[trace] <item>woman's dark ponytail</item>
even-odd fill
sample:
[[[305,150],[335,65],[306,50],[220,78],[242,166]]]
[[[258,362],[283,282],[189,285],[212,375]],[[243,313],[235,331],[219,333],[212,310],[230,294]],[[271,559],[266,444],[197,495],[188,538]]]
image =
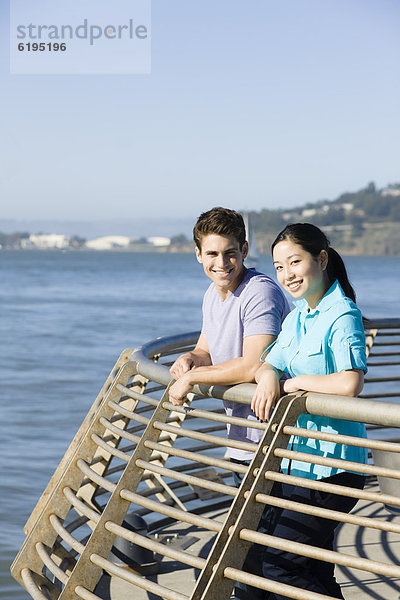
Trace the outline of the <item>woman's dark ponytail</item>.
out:
[[[348,278],[347,272],[343,261],[341,257],[336,250],[329,246],[327,251],[328,253],[328,259],[327,272],[330,282],[332,282],[337,279],[344,292],[347,297],[356,302],[356,297],[355,292]]]
[[[277,243],[288,239],[301,246],[314,257],[318,257],[322,249],[328,253],[328,259],[327,274],[331,284],[337,279],[346,296],[355,302],[356,301],[355,292],[349,281],[346,269],[343,261],[339,254],[331,247],[328,239],[324,233],[317,227],[309,223],[294,223],[286,226],[277,236],[272,245],[272,253]]]

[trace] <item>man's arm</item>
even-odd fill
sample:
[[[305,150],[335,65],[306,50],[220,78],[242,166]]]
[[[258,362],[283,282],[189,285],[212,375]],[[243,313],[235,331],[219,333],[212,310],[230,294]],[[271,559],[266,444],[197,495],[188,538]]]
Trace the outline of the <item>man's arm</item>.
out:
[[[177,380],[181,378],[186,372],[196,367],[211,365],[211,358],[209,353],[206,335],[202,332],[193,351],[185,353],[178,357],[178,358],[170,368],[170,372],[174,379]]]
[[[169,391],[169,396],[172,403],[176,405],[182,405],[195,384],[218,385],[231,385],[244,382],[249,382],[254,381],[255,374],[260,364],[259,359],[265,348],[272,344],[276,337],[272,335],[252,335],[244,338],[243,345],[243,356],[215,365],[204,365],[192,368],[184,373],[171,387]]]
[[[184,375],[196,368],[211,366],[212,362],[208,347],[207,339],[205,334],[201,333],[194,350],[183,354],[178,358],[170,368],[170,372],[176,382],[170,387],[169,395],[171,402],[176,405],[183,405],[187,395],[191,390],[193,386],[187,386],[185,382],[183,389],[182,386]]]

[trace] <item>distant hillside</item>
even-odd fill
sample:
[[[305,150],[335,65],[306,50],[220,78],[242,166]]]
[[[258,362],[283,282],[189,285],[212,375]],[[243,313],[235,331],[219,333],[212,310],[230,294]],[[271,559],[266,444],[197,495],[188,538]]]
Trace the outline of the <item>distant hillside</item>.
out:
[[[259,212],[249,212],[249,219],[250,224],[255,233],[256,243],[260,252],[269,253],[271,244],[277,232],[284,228],[286,224],[293,222],[310,222],[322,228],[328,236],[332,245],[344,254],[354,254],[375,255],[379,254],[400,255],[400,183],[390,184],[386,188],[379,190],[371,182],[366,188],[356,192],[347,192],[334,200],[322,200],[289,210],[285,209],[271,210],[264,209]]]
[[[291,209],[262,210],[248,213],[250,227],[254,232],[258,252],[269,255],[272,242],[279,231],[291,222],[310,222],[322,228],[330,240],[333,247],[343,254],[376,255],[393,255],[400,256],[400,183],[391,184],[382,189],[377,189],[374,183],[370,183],[367,187],[356,192],[346,192],[334,200],[322,200]],[[51,225],[57,226],[56,231],[61,231],[69,237],[68,248],[79,249],[84,247],[85,238],[78,234],[86,228],[104,231],[103,235],[122,234],[122,222],[65,223],[12,221],[0,219],[0,249],[27,249],[31,247],[30,242],[32,227],[46,226],[46,231],[51,231]],[[144,222],[124,222],[128,237],[132,238],[134,227],[143,226],[138,240],[128,247],[132,251],[184,252],[193,252],[193,243],[190,231],[195,219],[172,219],[163,221],[161,230],[159,221],[148,221],[145,228]],[[162,235],[170,237],[170,244],[162,247],[150,247],[148,243],[143,244],[139,243],[145,235],[144,231],[150,231],[152,237]]]

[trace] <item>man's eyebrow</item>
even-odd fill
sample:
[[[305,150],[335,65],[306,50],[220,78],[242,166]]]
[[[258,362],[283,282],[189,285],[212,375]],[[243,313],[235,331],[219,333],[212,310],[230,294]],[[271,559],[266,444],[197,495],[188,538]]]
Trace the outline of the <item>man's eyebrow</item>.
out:
[[[233,247],[224,250],[223,253],[232,252],[232,251],[235,252],[236,250],[237,249]],[[206,250],[205,253],[208,254],[215,254],[219,252],[216,250]]]

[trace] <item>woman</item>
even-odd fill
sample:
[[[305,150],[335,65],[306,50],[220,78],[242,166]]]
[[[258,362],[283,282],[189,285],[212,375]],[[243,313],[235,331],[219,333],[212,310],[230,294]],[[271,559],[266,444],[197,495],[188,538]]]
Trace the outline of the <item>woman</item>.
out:
[[[266,420],[280,396],[280,378],[285,371],[292,377],[284,382],[284,392],[288,393],[302,390],[350,396],[357,396],[362,390],[366,365],[365,339],[361,313],[355,304],[355,293],[349,282],[344,264],[338,253],[329,246],[329,241],[320,229],[310,224],[300,223],[287,226],[277,237],[272,246],[273,259],[279,284],[295,298],[295,308],[285,319],[282,330],[275,343],[260,358],[265,361],[256,374],[257,387],[251,406],[258,419]],[[344,598],[334,577],[334,565],[267,547],[262,568],[264,576],[284,583],[337,598]],[[332,550],[335,528],[339,522],[287,510],[276,512],[275,525],[271,526],[272,534],[286,539]],[[281,471],[299,477],[362,489],[365,479],[363,475],[301,461],[282,459]],[[275,484],[272,490],[273,495],[304,503],[349,513],[358,500],[287,484]],[[293,436],[289,443],[289,450],[361,463],[366,463],[366,449]],[[360,437],[366,437],[364,424],[304,414],[299,417],[297,425],[307,429]],[[280,600],[287,597],[276,595],[272,597]]]

